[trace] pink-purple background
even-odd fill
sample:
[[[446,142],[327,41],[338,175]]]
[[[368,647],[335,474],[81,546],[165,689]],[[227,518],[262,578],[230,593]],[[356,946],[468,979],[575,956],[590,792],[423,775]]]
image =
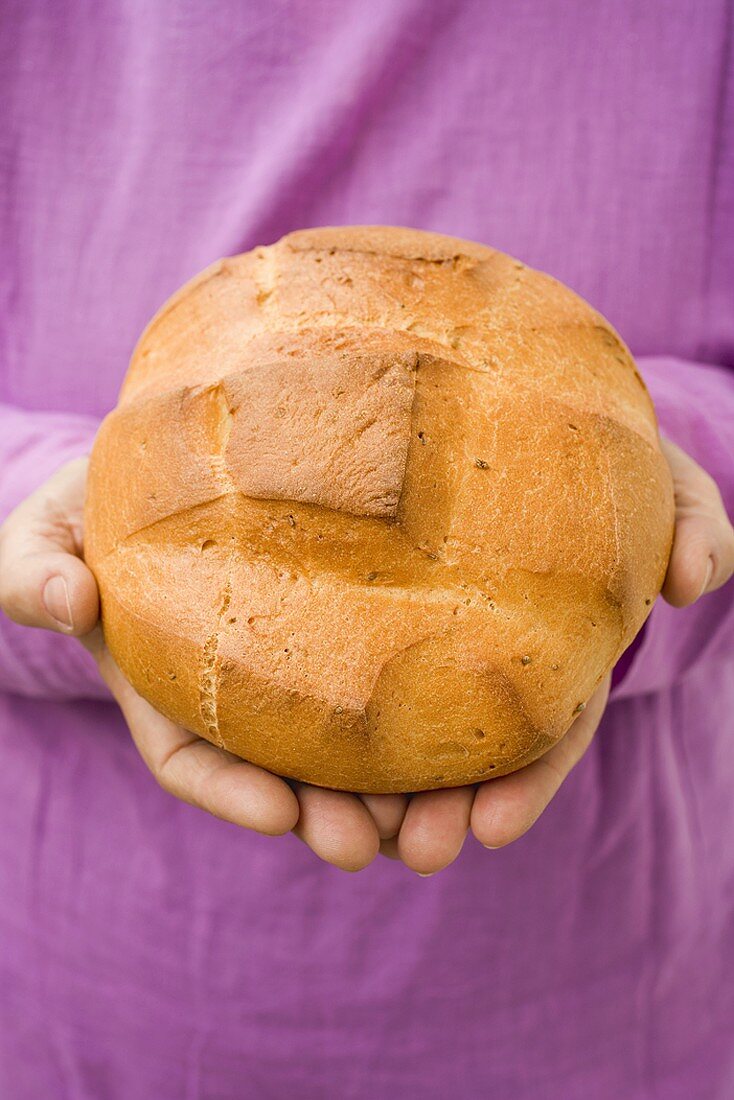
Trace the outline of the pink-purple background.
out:
[[[9,1100],[165,1100],[320,1097],[531,1100],[729,1100],[734,1094],[734,604],[730,586],[683,613],[658,602],[591,749],[538,825],[516,846],[490,853],[469,839],[455,866],[427,881],[382,858],[354,877],[321,864],[294,837],[274,840],[252,836],[171,799],[150,778],[79,644],[0,621],[0,1096]],[[99,419],[113,405],[137,333],[164,298],[205,264],[302,226],[347,223],[403,223],[487,242],[557,275],[603,311],[631,345],[658,406],[662,429],[708,467],[734,511],[734,102],[730,4],[723,0],[474,0],[185,0],[5,0],[0,15],[0,225],[0,518],[63,460],[88,449]]]

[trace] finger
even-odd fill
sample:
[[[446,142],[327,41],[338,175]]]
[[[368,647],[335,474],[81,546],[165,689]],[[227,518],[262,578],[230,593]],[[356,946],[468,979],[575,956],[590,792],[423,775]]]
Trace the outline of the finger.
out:
[[[9,533],[7,539],[3,539],[3,551],[0,560],[0,606],[7,616],[20,624],[48,629],[78,637],[87,633],[96,625],[99,611],[97,585],[91,572],[81,560],[68,554],[50,552],[30,553]]]
[[[380,840],[375,823],[366,807],[357,796],[344,792],[319,788],[301,783],[293,783],[300,806],[300,816],[293,832],[308,845],[319,858],[345,871],[359,871],[372,862],[378,853]]]
[[[475,786],[464,787],[418,793],[411,798],[398,838],[398,850],[400,857],[409,868],[423,875],[433,874],[449,865],[459,855],[469,827],[471,809],[475,794]]]
[[[377,795],[361,794],[360,797],[372,816],[381,839],[388,839],[396,836],[400,829],[407,807],[408,801],[406,795],[394,794],[383,794]]]
[[[605,708],[609,690],[610,677],[606,677],[589,701],[584,711],[574,722],[564,737],[542,757],[518,771],[481,784],[475,798],[471,815],[471,827],[475,836],[485,847],[498,848],[518,839],[532,826],[556,794],[562,783],[590,745]]]
[[[136,744],[144,760],[162,786],[178,797],[237,824],[272,834],[280,834],[290,829],[322,859],[344,870],[355,871],[367,866],[378,853],[380,840],[375,822],[366,806],[357,796],[343,792],[326,790],[295,782],[289,785],[279,778],[251,765],[183,730],[158,713],[133,690],[106,649],[99,654],[100,669],[122,709]],[[395,799],[387,795],[385,821],[397,818]]]
[[[108,654],[100,662],[100,669],[122,710],[140,755],[160,785],[175,797],[198,807],[215,816],[266,835],[282,835],[292,830],[298,820],[299,808],[295,794],[283,780],[215,746],[178,726],[159,713],[137,694]]]
[[[81,558],[81,530],[86,460],[81,458],[63,467],[10,514],[0,530],[0,607],[8,617],[19,623],[75,635],[84,635],[96,625],[99,610],[97,586],[93,575]]]
[[[398,849],[398,844],[397,837],[380,840],[380,854],[389,859],[400,861],[400,857]]]
[[[676,518],[674,540],[662,594],[669,603],[677,607],[690,605],[707,592],[711,592],[725,583],[734,574],[734,531],[728,517],[717,485],[707,472],[683,451],[668,439],[661,442],[673,476],[676,508]]]

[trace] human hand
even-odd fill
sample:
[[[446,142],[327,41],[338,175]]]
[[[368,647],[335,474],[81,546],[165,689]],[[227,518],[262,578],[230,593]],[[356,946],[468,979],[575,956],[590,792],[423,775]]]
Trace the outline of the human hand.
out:
[[[83,512],[88,460],[82,457],[65,465],[12,512],[0,529],[0,608],[15,622],[77,636],[95,657],[101,674],[121,708],[137,748],[158,783],[168,792],[221,818],[268,836],[294,832],[322,859],[345,870],[358,870],[370,863],[377,854],[381,838],[396,835],[408,801],[401,795],[359,796],[286,781],[219,748],[171,722],[140,697],[124,677],[105,645],[99,622],[99,596],[94,576],[83,561]]]
[[[539,817],[590,744],[604,714],[611,678],[607,675],[564,737],[546,754],[519,771],[477,785],[412,795],[398,835],[381,843],[382,854],[403,861],[419,874],[432,874],[450,864],[460,852],[469,828],[485,847],[499,848],[521,837]],[[694,460],[669,440],[662,439],[662,447],[673,476],[675,499],[675,538],[661,596],[674,607],[684,607],[724,584],[734,573],[734,533],[715,482]]]
[[[63,467],[11,514],[0,529],[0,607],[14,621],[78,636],[96,658],[100,671],[122,710],[141,755],[159,783],[171,793],[218,816],[267,835],[279,835],[292,830],[322,859],[346,870],[357,870],[369,864],[379,850],[420,873],[430,874],[448,865],[459,854],[469,827],[486,847],[500,847],[521,836],[540,815],[591,741],[602,716],[610,686],[607,676],[564,738],[540,759],[518,772],[482,784],[412,795],[353,795],[284,780],[246,762],[173,724],[142,699],[125,679],[105,647],[98,621],[99,602],[95,579],[82,560],[84,488],[88,461],[79,458]],[[684,606],[726,582],[734,569],[734,534],[713,479],[673,443],[662,443],[674,476],[677,530],[662,596],[675,606]]]

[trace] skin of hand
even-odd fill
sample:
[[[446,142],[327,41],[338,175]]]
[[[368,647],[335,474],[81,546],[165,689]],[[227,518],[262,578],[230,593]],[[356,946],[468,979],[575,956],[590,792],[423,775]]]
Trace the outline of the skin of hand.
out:
[[[95,657],[101,673],[123,713],[139,753],[159,784],[168,792],[219,817],[272,837],[292,831],[321,859],[347,871],[364,869],[379,853],[402,862],[420,875],[434,874],[457,858],[470,828],[484,847],[499,848],[521,837],[539,817],[592,740],[605,709],[611,679],[607,675],[567,733],[548,753],[520,771],[480,784],[411,795],[355,795],[288,781],[246,762],[175,725],[142,699],[125,679],[104,644],[99,618],[99,599],[95,579],[83,560],[83,509],[88,459],[82,457],[66,464],[15,509],[0,528],[0,608],[15,622],[77,636]],[[682,608],[724,584],[734,572],[734,532],[714,480],[673,442],[661,441],[673,475],[676,506],[674,543],[662,594],[671,605]]]

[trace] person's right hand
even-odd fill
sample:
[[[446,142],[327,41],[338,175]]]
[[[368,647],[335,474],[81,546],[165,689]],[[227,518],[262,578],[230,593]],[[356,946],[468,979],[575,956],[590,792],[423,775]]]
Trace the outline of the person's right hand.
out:
[[[156,780],[166,791],[221,818],[272,837],[293,831],[322,859],[342,869],[356,871],[368,865],[378,853],[381,841],[397,835],[408,803],[405,795],[355,795],[285,780],[243,760],[174,724],[139,696],[120,671],[106,647],[99,622],[99,598],[95,578],[83,560],[83,510],[88,459],[82,457],[66,464],[10,514],[0,529],[0,608],[15,622],[77,636],[95,657],[101,674],[123,712],[137,749]]]

